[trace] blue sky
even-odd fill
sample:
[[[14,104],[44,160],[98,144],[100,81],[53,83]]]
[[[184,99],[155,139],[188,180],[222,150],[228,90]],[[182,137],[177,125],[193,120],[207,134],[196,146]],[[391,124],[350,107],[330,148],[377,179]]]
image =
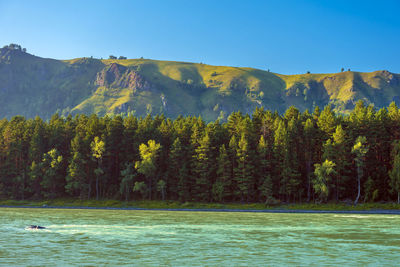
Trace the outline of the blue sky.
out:
[[[12,43],[18,43],[37,56],[66,59],[88,56],[107,58],[111,54],[117,56],[121,55],[131,58],[141,57],[154,59],[199,62],[208,64],[253,67],[285,74],[302,73],[309,71],[316,73],[337,72],[343,67],[359,71],[387,70],[400,73],[400,1],[323,1],[285,1],[185,0],[99,1],[101,0],[36,1],[0,0],[0,46]]]

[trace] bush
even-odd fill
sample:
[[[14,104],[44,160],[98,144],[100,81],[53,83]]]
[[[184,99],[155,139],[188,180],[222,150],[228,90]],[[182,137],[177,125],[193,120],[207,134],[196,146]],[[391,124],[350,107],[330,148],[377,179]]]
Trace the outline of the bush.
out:
[[[265,205],[271,206],[275,206],[280,204],[281,202],[273,197],[272,198],[271,196],[267,198],[265,202]]]

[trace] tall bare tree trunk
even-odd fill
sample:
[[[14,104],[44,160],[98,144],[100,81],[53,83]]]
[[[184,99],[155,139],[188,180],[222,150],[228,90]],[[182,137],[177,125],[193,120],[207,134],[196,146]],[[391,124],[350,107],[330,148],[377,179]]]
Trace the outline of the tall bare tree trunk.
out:
[[[340,201],[339,200],[339,193],[338,180],[338,178],[339,180],[338,175],[336,175],[336,202]]]
[[[26,178],[25,174],[26,174],[24,169],[22,176],[23,178],[22,194],[22,200],[24,200],[25,185],[25,178]]]
[[[310,172],[311,168],[311,163],[308,159],[306,168],[307,172],[308,185],[307,194],[307,202],[310,202],[311,190],[311,176]]]
[[[361,169],[358,165],[357,170],[358,186],[358,193],[356,199],[354,203],[354,205],[357,205],[360,195],[360,183],[361,175],[360,171],[361,173]]]
[[[152,198],[152,178],[150,178],[149,181],[149,200],[153,199]]]
[[[96,200],[99,200],[99,178],[97,174],[96,177]]]
[[[91,191],[91,183],[89,183],[88,195],[88,199],[90,199]]]

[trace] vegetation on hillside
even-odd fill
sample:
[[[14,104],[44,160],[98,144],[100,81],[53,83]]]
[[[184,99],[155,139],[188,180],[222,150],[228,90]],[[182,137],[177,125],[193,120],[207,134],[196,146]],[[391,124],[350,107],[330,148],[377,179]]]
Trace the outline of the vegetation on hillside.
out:
[[[200,116],[207,121],[219,119],[226,120],[228,115],[235,111],[250,113],[258,106],[282,113],[292,104],[301,111],[331,104],[335,111],[346,114],[352,110],[357,100],[362,99],[368,104],[373,104],[378,108],[388,106],[391,101],[400,102],[400,75],[384,71],[365,73],[346,71],[334,74],[317,74],[283,75],[257,69],[206,65],[208,64],[152,60],[148,59],[127,59],[123,56],[112,56],[108,59],[83,58],[68,60],[58,60],[41,58],[29,54],[17,44],[0,48],[0,116],[10,119],[13,115],[22,115],[28,118],[39,116],[48,120],[56,111],[64,116],[81,113],[88,114],[94,113],[100,116],[108,114],[133,114],[140,116],[163,114],[171,118],[176,118],[180,115]]]
[[[63,197],[82,199],[110,199],[125,200],[142,199],[205,202],[277,203],[346,201],[350,203],[359,202],[397,201],[399,197],[400,110],[393,102],[389,107],[377,110],[372,106],[359,101],[348,116],[338,115],[328,105],[321,111],[317,106],[313,112],[300,112],[295,106],[288,109],[282,114],[257,108],[251,116],[236,112],[229,115],[226,122],[215,121],[207,123],[200,117],[193,116],[179,117],[173,120],[161,115],[136,118],[132,115],[122,117],[118,115],[101,117],[81,114],[64,118],[56,114],[47,123],[38,117],[31,119],[18,116],[0,121],[0,197],[4,199],[53,199]]]

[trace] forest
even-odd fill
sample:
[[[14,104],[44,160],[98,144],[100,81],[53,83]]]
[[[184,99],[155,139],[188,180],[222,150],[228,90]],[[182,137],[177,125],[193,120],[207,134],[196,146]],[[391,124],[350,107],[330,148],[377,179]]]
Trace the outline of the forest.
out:
[[[40,118],[28,119],[18,116],[0,121],[0,199],[48,199],[61,198],[134,200],[147,199],[205,202],[229,202],[248,203],[259,202],[269,204],[311,202],[321,203],[341,201],[355,203],[362,202],[399,201],[400,183],[400,110],[393,101],[389,107],[378,110],[360,100],[349,115],[336,114],[330,106],[302,112],[292,106],[283,114],[258,108],[251,115],[235,112],[229,115],[226,121],[205,122],[201,117],[189,116],[172,119],[159,115],[138,118],[132,115],[120,116],[77,115],[65,117],[55,114],[47,122]]]

